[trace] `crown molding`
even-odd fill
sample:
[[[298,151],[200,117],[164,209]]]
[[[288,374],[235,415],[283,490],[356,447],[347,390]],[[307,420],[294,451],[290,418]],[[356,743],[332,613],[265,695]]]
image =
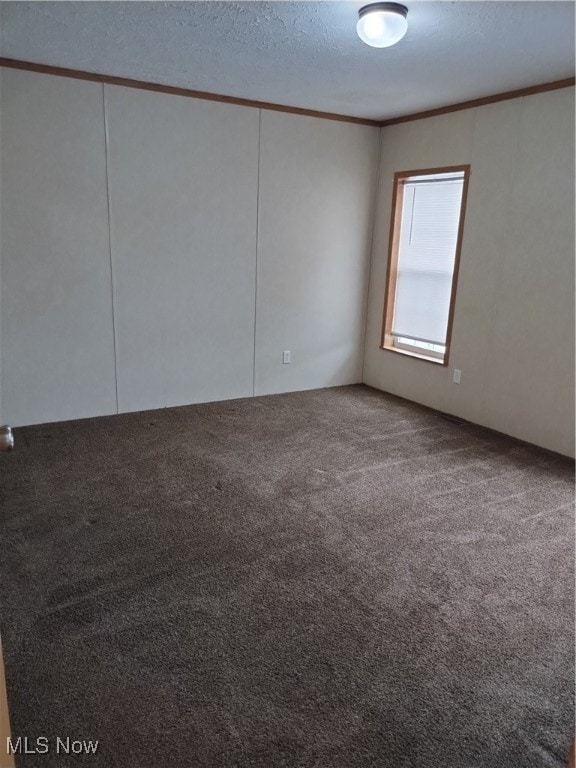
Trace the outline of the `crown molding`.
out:
[[[377,127],[386,127],[442,115],[513,99],[574,86],[576,82],[576,78],[572,77],[491,95],[424,111],[382,120],[371,119],[326,112],[261,101],[246,99],[145,81],[48,65],[21,60],[0,57],[0,67],[8,68],[119,86],[127,87],[222,103],[319,118],[334,121]]]

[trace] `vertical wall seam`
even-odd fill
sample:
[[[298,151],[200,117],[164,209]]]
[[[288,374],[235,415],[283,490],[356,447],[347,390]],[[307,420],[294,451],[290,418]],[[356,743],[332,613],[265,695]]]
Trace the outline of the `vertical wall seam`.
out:
[[[102,93],[105,142],[105,159],[106,191],[108,222],[108,241],[110,276],[111,300],[113,341],[114,363],[115,398],[116,400],[116,413],[119,413],[118,378],[117,343],[117,337],[115,315],[115,290],[113,260],[111,203],[109,169],[109,134],[108,119],[106,105],[106,85],[102,82]]]
[[[377,215],[377,206],[380,190],[380,180],[382,161],[382,152],[383,134],[384,128],[380,127],[379,132],[377,167],[373,191],[373,199],[371,217],[371,232],[369,248],[369,260],[368,275],[365,304],[365,315],[364,330],[362,342],[362,353],[361,382],[365,384],[366,347],[368,332],[368,328],[370,304],[370,298],[372,283],[372,271],[374,255],[374,250],[375,234]]]
[[[256,391],[256,364],[257,342],[257,317],[258,307],[257,303],[258,297],[258,260],[259,238],[259,217],[260,195],[260,167],[261,145],[261,124],[262,110],[258,109],[258,141],[257,164],[257,179],[256,202],[255,260],[254,281],[254,316],[253,339],[253,378],[252,395],[254,398]]]
[[[490,342],[488,338],[485,348],[485,353],[482,379],[480,383],[480,391],[478,399],[481,404],[485,401],[485,394],[487,383],[487,379],[489,368]],[[475,171],[473,166],[478,116],[478,106],[473,111],[473,126],[471,144],[469,155],[469,160],[472,174]],[[447,392],[451,380],[449,371],[448,369],[445,385]],[[466,204],[468,205],[470,200],[470,187],[468,193],[468,199]],[[489,320],[488,335],[489,336],[491,327],[491,323]],[[493,314],[494,308],[493,306],[490,314]]]

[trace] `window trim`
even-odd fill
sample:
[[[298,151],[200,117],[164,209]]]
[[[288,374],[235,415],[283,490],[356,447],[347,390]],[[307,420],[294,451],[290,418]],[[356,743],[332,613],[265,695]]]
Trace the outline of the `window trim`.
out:
[[[466,210],[467,198],[471,165],[460,165],[394,172],[393,193],[389,236],[382,330],[380,348],[385,351],[393,352],[446,367],[449,361],[455,305]],[[403,179],[413,176],[443,174],[441,173],[458,172],[464,173],[461,205],[451,292],[450,299],[446,340],[446,350],[443,361],[431,355],[426,355],[423,351],[413,352],[395,346],[392,328],[395,294],[398,266],[399,237],[404,191]]]

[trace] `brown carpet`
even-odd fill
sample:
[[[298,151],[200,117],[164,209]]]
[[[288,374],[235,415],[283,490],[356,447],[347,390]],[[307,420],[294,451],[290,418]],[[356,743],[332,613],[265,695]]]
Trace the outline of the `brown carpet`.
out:
[[[364,387],[353,386],[16,429],[16,452],[0,455],[2,482],[0,590],[2,632],[14,735],[100,740],[95,756],[59,756],[51,740],[49,754],[21,756],[19,766],[89,766],[105,768],[529,768],[564,765],[573,729],[573,464],[568,460]]]

